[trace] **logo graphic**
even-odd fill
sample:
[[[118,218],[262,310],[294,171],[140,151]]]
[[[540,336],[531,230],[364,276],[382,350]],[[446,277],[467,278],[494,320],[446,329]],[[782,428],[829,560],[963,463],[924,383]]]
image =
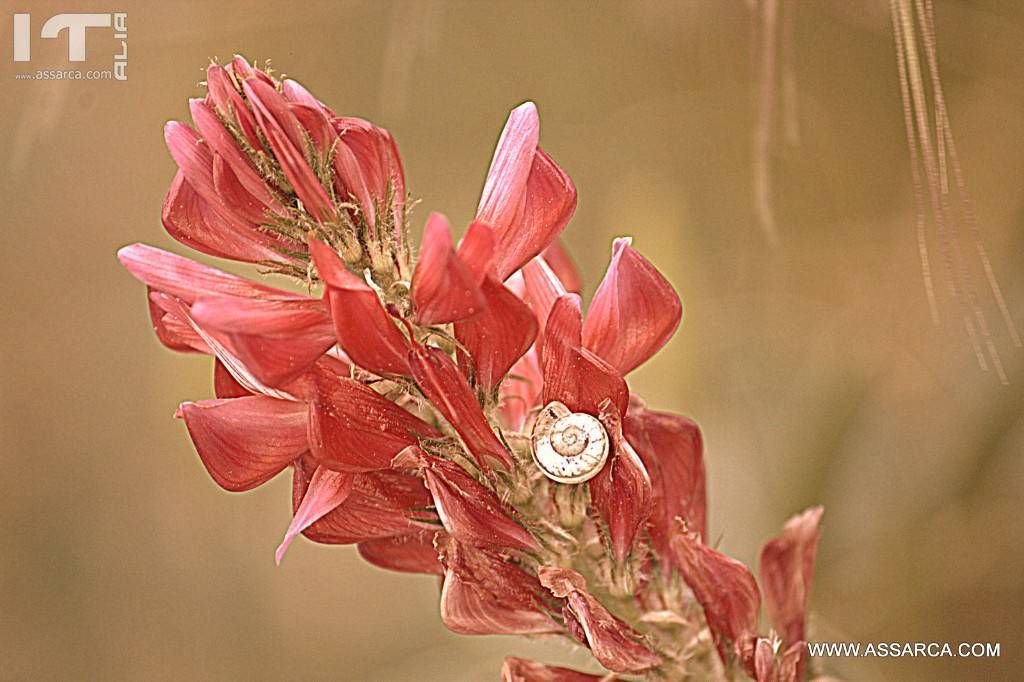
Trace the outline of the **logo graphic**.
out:
[[[17,74],[18,79],[60,80],[67,79],[107,80],[111,78],[122,81],[127,80],[127,57],[128,51],[126,17],[127,13],[116,12],[112,13],[61,13],[48,18],[42,26],[39,36],[44,39],[57,39],[63,31],[67,32],[68,62],[84,62],[86,58],[86,39],[88,29],[113,29],[113,38],[120,43],[120,52],[113,55],[112,69],[103,71],[59,70],[41,70],[34,73]],[[32,42],[32,19],[30,13],[15,13],[13,17],[13,53],[15,62],[31,62]]]

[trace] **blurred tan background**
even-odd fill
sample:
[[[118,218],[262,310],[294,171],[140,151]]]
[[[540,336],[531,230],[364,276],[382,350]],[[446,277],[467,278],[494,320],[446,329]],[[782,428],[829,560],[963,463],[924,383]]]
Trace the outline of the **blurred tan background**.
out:
[[[3,57],[0,151],[2,238],[0,553],[0,679],[212,679],[491,680],[508,652],[566,662],[587,658],[558,643],[452,636],[438,622],[434,580],[384,572],[361,563],[354,550],[297,543],[279,569],[272,553],[289,520],[287,476],[251,494],[229,495],[210,482],[173,412],[179,401],[211,396],[210,361],[164,351],[149,330],[143,290],[114,260],[117,247],[139,240],[185,252],[161,230],[160,203],[174,171],[160,129],[168,118],[185,118],[208,58],[240,52],[294,76],[337,111],[372,119],[394,132],[402,151],[410,190],[423,201],[413,220],[417,234],[429,210],[443,210],[460,226],[471,216],[506,111],[528,98],[541,108],[543,144],[572,175],[580,192],[579,208],[566,234],[592,292],[605,267],[612,237],[625,234],[666,273],[687,301],[687,321],[665,351],[633,376],[631,385],[653,405],[698,419],[707,437],[712,534],[725,550],[749,562],[789,516],[818,501],[827,507],[813,605],[813,638],[871,641],[1002,642],[1001,659],[820,660],[822,670],[854,680],[1020,679],[1024,622],[1022,487],[1024,480],[1024,350],[1013,348],[990,303],[985,303],[1010,384],[978,369],[953,302],[940,295],[941,327],[931,325],[918,262],[913,202],[887,2],[789,2],[796,109],[774,121],[768,149],[778,238],[770,241],[759,226],[751,193],[757,57],[752,7],[740,1],[507,2],[95,3],[20,1],[5,14],[2,43],[11,46],[11,11],[32,12],[34,34],[48,15],[71,11],[128,11],[128,82],[16,82],[10,52]],[[1014,316],[1024,323],[1024,6],[1011,0],[937,3],[939,50],[949,109],[985,240]],[[66,65],[66,41],[36,41],[33,61]],[[97,37],[87,67],[107,68],[108,47]],[[798,123],[799,144],[786,136],[786,121]]]

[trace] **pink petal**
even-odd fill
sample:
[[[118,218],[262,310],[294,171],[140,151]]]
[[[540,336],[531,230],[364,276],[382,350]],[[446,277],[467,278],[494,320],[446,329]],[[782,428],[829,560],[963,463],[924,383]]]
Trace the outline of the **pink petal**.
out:
[[[681,575],[704,610],[706,620],[722,660],[728,665],[731,658],[743,648],[745,641],[755,637],[760,606],[760,596],[754,577],[743,564],[702,544],[696,534],[688,531],[683,521],[677,521],[671,543]]]
[[[607,525],[615,558],[621,562],[626,558],[635,539],[652,512],[652,485],[651,480],[642,462],[628,442],[623,439],[620,419],[615,407],[609,401],[601,411],[600,418],[611,439],[611,454],[606,465],[589,483],[592,502]]]
[[[706,487],[702,437],[699,427],[689,419],[672,414],[631,408],[624,423],[626,437],[637,453],[649,474],[653,486],[652,509],[648,530],[655,551],[663,562],[670,566],[676,562],[670,547],[674,518],[682,518],[691,532],[696,532],[702,541],[706,536]]]
[[[682,304],[671,285],[653,266],[631,247],[629,238],[621,238],[614,241],[612,261],[589,307],[583,330],[584,346],[604,359],[624,375],[650,358],[669,340],[679,325],[682,317]]]
[[[310,405],[310,436],[313,455],[319,463],[344,471],[363,472],[389,468],[394,457],[407,446],[416,444],[419,437],[439,437],[438,432],[431,426],[362,383],[348,378],[318,381],[318,391]]]
[[[495,493],[480,483],[456,463],[420,452],[419,457],[428,488],[433,498],[439,518],[450,535],[459,541],[475,545],[491,545],[501,548],[513,548],[529,550],[539,550],[540,546],[532,535],[514,520],[510,508],[503,504]]]
[[[471,223],[458,247],[457,254],[459,258],[473,274],[476,282],[480,284],[488,274],[493,271],[493,265],[495,242],[494,230],[480,222]]]
[[[402,163],[394,140],[388,131],[362,119],[352,118],[335,118],[332,123],[357,163],[352,169],[347,163],[343,169],[338,169],[336,180],[340,194],[344,197],[348,192],[360,196],[353,188],[359,186],[366,187],[369,199],[359,199],[370,229],[376,229],[375,215],[378,202],[383,209],[389,193],[391,197],[391,209],[394,215],[395,232],[394,237],[396,244],[401,245],[406,195]]]
[[[273,195],[262,177],[214,112],[211,104],[202,100],[191,100],[190,109],[194,123],[205,142],[215,154],[224,159],[245,191],[257,201],[260,206],[272,209],[276,212],[282,212],[283,208]]]
[[[256,119],[288,181],[308,212],[317,220],[329,221],[333,214],[333,208],[329,197],[310,166],[303,151],[305,147],[304,128],[291,110],[287,101],[270,85],[258,79],[251,78],[244,81],[243,88],[253,108]]]
[[[546,602],[540,596],[541,587],[535,578],[495,552],[463,545],[450,538],[442,548],[442,562],[446,568],[441,597],[441,616],[445,626],[454,632],[465,634],[509,634],[528,635],[561,633],[562,629],[548,614]]]
[[[363,281],[348,271],[335,251],[316,239],[310,239],[310,253],[321,277],[325,283],[325,296],[329,304],[339,344],[355,364],[377,374],[409,374],[407,358],[408,346],[406,339],[384,308],[377,294]]]
[[[200,298],[191,308],[191,317],[207,331],[215,334],[252,373],[260,382],[272,386],[282,386],[296,379],[307,371],[336,341],[333,324],[321,301],[315,299],[301,300],[280,300],[231,297]]]
[[[279,565],[284,554],[295,537],[315,522],[337,507],[348,497],[353,485],[354,474],[337,472],[318,466],[310,479],[309,484],[281,543],[275,553],[275,562]]]
[[[412,278],[411,293],[417,321],[424,325],[441,324],[477,315],[484,307],[485,301],[475,278],[456,254],[452,242],[448,220],[440,213],[431,213],[426,224],[418,261]]]
[[[580,293],[582,286],[582,278],[573,259],[561,238],[556,238],[542,253],[542,259],[552,270],[566,290],[573,293]]]
[[[595,675],[581,672],[562,667],[552,666],[529,660],[511,656],[505,658],[501,673],[501,682],[614,682],[616,678],[605,675]]]
[[[441,349],[424,346],[415,346],[409,353],[409,364],[413,377],[425,395],[454,429],[459,433],[469,450],[483,467],[487,467],[486,461],[489,457],[507,469],[512,463],[511,456],[491,428],[472,389],[453,361]]]
[[[536,152],[539,136],[539,118],[535,105],[531,102],[526,102],[511,112],[497,144],[477,210],[477,218],[500,232],[510,227],[520,212],[525,199],[526,185]]]
[[[536,336],[537,323],[529,307],[494,277],[489,275],[484,281],[481,288],[486,305],[481,313],[471,318],[457,321],[454,326],[455,337],[469,352],[469,358],[463,351],[459,353],[460,365],[467,376],[473,375],[475,385],[483,389],[485,395],[491,395],[496,387],[515,362],[529,350]]]
[[[211,65],[207,71],[207,85],[209,97],[222,116],[235,122],[239,127],[249,145],[256,150],[263,150],[262,144],[256,131],[257,125],[254,117],[242,98],[227,69],[218,65]]]
[[[603,666],[615,672],[638,673],[661,664],[662,659],[645,644],[643,636],[628,625],[614,616],[594,597],[587,591],[585,578],[573,569],[542,566],[538,575],[540,582],[557,598],[567,600],[563,613],[582,642],[591,648],[594,656]]]
[[[493,227],[498,235],[496,270],[499,278],[503,280],[544,249],[555,239],[575,210],[576,190],[569,178],[550,157],[538,148],[539,121],[535,106],[529,101],[512,111],[497,146],[478,207],[477,219]]]
[[[169,349],[179,352],[191,353],[214,354],[212,350],[195,330],[187,317],[181,317],[173,310],[167,310],[162,300],[167,295],[147,287],[148,306],[153,327],[159,341]]]
[[[528,415],[538,403],[541,395],[543,380],[535,347],[514,364],[508,377],[499,387],[499,411],[507,427],[513,431],[523,431]]]
[[[308,449],[306,407],[302,404],[260,396],[243,397],[182,403],[180,412],[201,460],[216,483],[229,491],[242,491],[251,489],[269,480]]]
[[[370,540],[360,542],[357,546],[360,555],[371,564],[388,570],[413,573],[424,573],[443,576],[444,570],[439,560],[437,551],[434,546],[434,537],[437,532],[423,531],[416,534]]]
[[[215,359],[214,364],[214,391],[216,396],[221,399],[243,397],[253,395],[233,377],[230,372],[219,359]]]
[[[284,240],[278,240],[255,229],[243,230],[230,224],[216,213],[206,200],[200,196],[188,182],[183,171],[179,169],[169,189],[163,204],[162,222],[169,235],[178,241],[206,254],[248,262],[285,261],[291,259],[275,248],[274,244],[284,244]]]
[[[505,278],[517,270],[529,260],[544,250],[560,233],[573,215],[577,202],[576,189],[569,177],[550,156],[538,147],[532,166],[526,189],[526,199],[521,212],[513,226],[499,233],[497,272],[500,278]]]
[[[539,324],[537,339],[538,348],[542,347],[544,330],[552,308],[556,300],[567,293],[562,283],[545,261],[540,258],[533,258],[521,269],[525,291],[525,298],[532,310]]]
[[[805,637],[805,625],[813,579],[815,561],[820,532],[820,522],[824,509],[818,505],[788,520],[783,534],[765,544],[760,556],[760,576],[767,612],[774,626],[787,644],[803,641]],[[805,657],[801,657],[799,667],[802,673]]]
[[[350,544],[438,529],[438,520],[425,509],[430,503],[430,497],[421,479],[402,472],[392,470],[355,474],[349,494],[342,503],[311,524],[301,533],[309,540],[325,544]],[[293,510],[297,510],[304,498],[317,464],[308,456],[295,461],[292,491]]]
[[[117,254],[120,261],[135,277],[154,289],[171,295],[190,305],[203,296],[229,296],[259,298],[277,297],[301,300],[305,297],[263,285],[163,250],[142,244],[134,244],[120,249]]]
[[[543,402],[560,401],[576,412],[585,412],[596,415],[605,399],[610,399],[620,414],[624,414],[628,405],[628,390],[624,381],[617,371],[591,352],[580,347],[582,323],[579,297],[574,294],[567,294],[559,298],[553,306],[545,327],[545,340],[542,350],[542,365],[544,377]]]

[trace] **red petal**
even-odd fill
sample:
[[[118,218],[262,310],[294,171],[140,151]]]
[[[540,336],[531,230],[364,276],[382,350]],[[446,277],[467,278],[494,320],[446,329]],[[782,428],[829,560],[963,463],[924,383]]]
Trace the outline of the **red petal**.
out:
[[[805,623],[812,585],[823,507],[811,508],[789,520],[782,535],[768,542],[762,550],[760,560],[760,576],[767,612],[774,626],[788,645],[805,640]],[[804,661],[802,656],[799,667],[802,671]]]
[[[321,301],[313,299],[305,300],[278,300],[219,297],[199,299],[193,306],[191,312],[192,318],[207,330],[224,332],[224,341],[239,359],[261,382],[271,386],[281,386],[294,380],[306,372],[336,341],[333,325]]]
[[[497,144],[487,176],[477,211],[477,218],[502,233],[511,226],[520,212],[525,199],[526,185],[536,152],[539,135],[539,119],[535,105],[531,102],[526,102],[511,112]]]
[[[221,399],[230,398],[244,397],[252,394],[233,377],[230,372],[219,359],[215,359],[214,370],[214,391],[216,396]]]
[[[631,408],[624,423],[625,436],[638,454],[650,476],[653,486],[652,512],[648,529],[654,549],[663,562],[671,566],[676,563],[670,545],[674,518],[682,518],[691,532],[696,532],[702,541],[706,536],[706,486],[702,436],[698,426],[686,418],[672,414]]]
[[[491,428],[472,389],[453,361],[440,349],[424,346],[418,346],[409,351],[409,363],[414,379],[425,395],[454,429],[459,433],[469,450],[481,465],[486,467],[485,459],[490,458],[507,467],[512,465],[511,456]]]
[[[476,545],[488,545],[529,550],[539,550],[540,546],[531,534],[513,519],[508,508],[502,504],[496,494],[475,479],[459,465],[451,461],[419,453],[425,477],[439,517],[450,535],[460,541]]]
[[[473,274],[476,282],[480,284],[487,274],[491,273],[494,255],[495,241],[494,230],[480,222],[471,223],[459,245],[457,252],[459,258]]]
[[[607,403],[600,417],[611,439],[612,453],[605,467],[588,483],[593,504],[607,524],[615,557],[620,562],[625,559],[638,533],[652,512],[652,485],[651,480],[642,462],[628,442],[623,439],[619,415],[611,404]]]
[[[335,251],[318,240],[310,239],[310,252],[320,275],[326,284],[325,295],[329,303],[338,340],[341,346],[354,363],[376,374],[408,374],[407,350],[408,346],[406,339],[383,307],[377,294],[363,281],[348,271]]]
[[[382,206],[391,192],[391,209],[394,214],[395,242],[401,245],[404,216],[405,192],[404,173],[400,157],[394,140],[388,131],[362,119],[354,118],[334,118],[333,124],[344,143],[351,152],[357,164],[357,169],[339,171],[336,179],[343,197],[348,192],[358,195],[352,188],[357,185],[364,185],[369,192],[370,204],[378,203]],[[376,206],[363,204],[362,209],[369,219],[368,223],[372,229],[377,227],[374,221]]]
[[[256,131],[256,123],[251,111],[249,110],[237,89],[227,69],[218,65],[211,65],[207,71],[207,85],[209,97],[217,108],[222,116],[237,123],[250,146],[257,150],[263,150],[262,144]]]
[[[444,623],[450,630],[463,634],[509,634],[528,635],[561,633],[563,629],[547,614],[547,607],[540,595],[541,588],[536,579],[498,554],[481,548],[471,548],[450,539],[442,549],[442,562],[446,568],[441,597],[441,616]]]
[[[460,365],[467,376],[473,374],[475,385],[482,388],[486,395],[491,395],[496,387],[515,362],[528,351],[536,336],[537,323],[529,307],[513,293],[491,275],[483,281],[482,290],[486,305],[482,312],[474,317],[456,322],[454,328],[456,338],[469,352],[472,363],[463,351],[459,353]]]
[[[579,628],[573,627],[582,637],[581,642],[589,646],[595,658],[605,667],[615,672],[638,673],[661,664],[662,659],[644,643],[642,635],[614,616],[595,598],[587,592],[585,578],[573,569],[542,566],[539,570],[539,580],[555,597],[568,600],[562,613]]]
[[[388,570],[413,573],[425,573],[441,576],[445,573],[438,557],[438,553],[434,546],[434,536],[438,533],[429,531],[424,531],[416,534],[378,539],[361,542],[357,546],[360,554],[365,560],[374,565]]]
[[[507,379],[501,385],[499,391],[499,410],[508,428],[514,431],[520,431],[524,429],[529,411],[539,403],[543,382],[538,359],[534,347],[513,366]]]
[[[463,319],[480,313],[484,306],[484,298],[474,277],[456,254],[451,239],[449,222],[441,213],[431,213],[426,224],[418,261],[412,278],[411,293],[417,321],[421,324],[428,325],[445,323]]]
[[[332,468],[353,472],[363,472],[389,468],[394,457],[406,447],[417,443],[417,437],[438,437],[438,432],[434,428],[370,388],[355,380],[340,377],[329,380],[318,380],[317,393],[310,405],[310,426],[312,452],[317,461]]]
[[[560,401],[573,411],[598,414],[601,404],[609,398],[623,415],[628,405],[628,390],[624,381],[617,371],[591,352],[580,347],[581,317],[579,296],[568,294],[559,298],[553,306],[545,327],[545,342],[542,348],[542,363],[544,378],[543,402]]]
[[[398,471],[379,471],[355,475],[349,495],[343,502],[304,530],[302,535],[314,542],[329,544],[350,544],[368,540],[407,535],[423,530],[424,523],[417,522],[413,517],[425,519],[426,524],[434,528],[437,522],[425,509],[430,503],[430,496],[420,479]],[[303,458],[295,462],[292,503],[295,511],[300,506],[317,465],[311,458]]]
[[[556,300],[567,293],[565,288],[554,272],[542,258],[533,258],[521,269],[525,293],[525,298],[532,310],[538,322],[537,346],[540,353],[543,343],[543,336],[548,317]],[[581,331],[577,335],[574,328],[573,333],[574,342],[576,336],[581,336]]]
[[[246,192],[258,202],[260,206],[270,208],[277,212],[283,212],[283,208],[271,192],[250,160],[213,111],[211,104],[202,100],[191,100],[190,107],[193,120],[204,141],[208,144],[212,151],[225,161],[229,165],[235,176]]]
[[[755,635],[760,607],[760,596],[754,577],[742,563],[713,550],[701,543],[695,533],[688,532],[683,521],[677,521],[671,544],[682,576],[703,608],[708,625],[723,662],[728,664],[731,657],[737,654],[744,641]]]
[[[624,375],[646,361],[665,345],[679,325],[682,317],[682,304],[671,285],[653,266],[631,247],[629,238],[621,238],[614,241],[612,259],[607,272],[596,293],[588,310],[583,332],[584,345],[608,362]]]
[[[329,197],[307,161],[303,152],[306,146],[303,127],[293,113],[284,97],[271,86],[259,79],[250,78],[244,81],[243,88],[252,106],[255,117],[286,177],[307,211],[316,219],[326,222],[333,216],[333,208]]]
[[[120,261],[136,278],[158,291],[170,294],[190,305],[203,296],[231,296],[256,298],[277,297],[301,300],[309,298],[263,285],[163,250],[142,244],[135,244],[121,248],[117,254]]]
[[[552,242],[571,217],[576,205],[576,190],[569,178],[550,157],[537,147],[539,121],[534,103],[528,102],[512,111],[497,146],[477,211],[477,219],[495,228],[499,240],[495,266],[499,279],[505,279]]]
[[[614,682],[616,678],[605,675],[594,675],[581,672],[562,667],[548,665],[516,657],[506,657],[501,672],[501,682]]]
[[[582,286],[582,278],[572,257],[560,237],[551,243],[542,253],[543,260],[550,267],[566,290],[573,293],[580,293]]]
[[[303,404],[260,396],[209,400],[182,404],[180,412],[199,455],[211,476],[220,486],[230,491],[242,491],[251,489],[269,480],[308,449],[306,408]]]
[[[275,562],[279,565],[284,554],[295,537],[315,522],[337,507],[347,498],[351,491],[355,474],[344,473],[317,467],[311,477],[307,488],[282,541],[275,553]]]
[[[277,244],[284,243],[256,229],[242,229],[230,224],[202,197],[195,190],[186,179],[184,171],[178,170],[163,203],[162,221],[166,230],[173,238],[186,245],[207,254],[249,262],[276,261],[288,260],[287,256],[273,247]]]

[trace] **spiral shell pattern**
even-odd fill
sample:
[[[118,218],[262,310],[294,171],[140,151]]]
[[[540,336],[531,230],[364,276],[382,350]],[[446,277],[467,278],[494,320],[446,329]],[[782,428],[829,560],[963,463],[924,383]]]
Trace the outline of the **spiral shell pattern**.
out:
[[[609,437],[604,427],[596,417],[586,413],[573,413],[562,403],[555,401],[545,406],[536,419],[531,440],[534,459],[540,469],[548,478],[561,483],[581,483],[594,477],[606,465],[609,449]]]

